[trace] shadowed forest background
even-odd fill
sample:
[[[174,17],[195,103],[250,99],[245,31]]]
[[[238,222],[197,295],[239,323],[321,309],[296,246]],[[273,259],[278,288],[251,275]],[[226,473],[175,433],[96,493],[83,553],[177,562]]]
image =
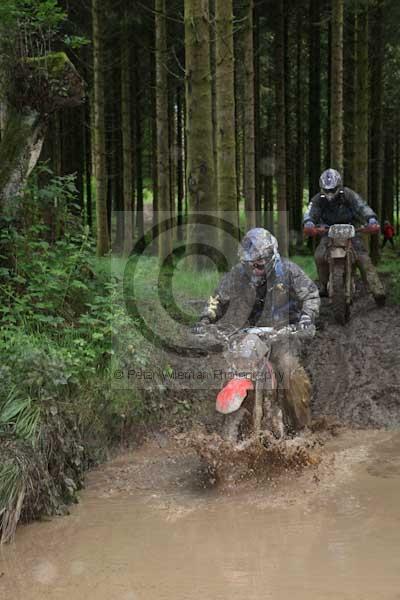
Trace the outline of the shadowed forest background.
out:
[[[313,259],[303,240],[302,216],[309,199],[318,191],[320,171],[331,166],[341,171],[345,184],[360,193],[382,220],[389,219],[399,231],[400,173],[400,4],[394,0],[114,0],[2,0],[0,8],[0,533],[3,542],[12,539],[18,522],[65,511],[66,505],[75,500],[86,470],[105,457],[110,447],[140,439],[142,428],[173,419],[189,419],[197,409],[193,398],[168,393],[159,379],[145,390],[113,389],[112,376],[121,363],[147,369],[158,362],[168,370],[150,344],[144,344],[138,323],[126,312],[127,292],[121,282],[131,250],[151,249],[137,270],[136,293],[142,296],[153,320],[157,322],[158,257],[166,258],[177,244],[201,241],[195,228],[188,228],[188,239],[181,240],[184,224],[193,212],[228,214],[240,234],[258,224],[277,234],[282,254],[289,254],[314,278]],[[175,301],[181,301],[193,323],[220,276],[215,270],[196,270],[204,264],[195,258],[190,265],[177,265],[174,274]],[[400,275],[397,254],[387,249],[378,269],[390,275],[390,301],[400,302]],[[370,244],[373,260],[380,262],[379,239]],[[165,218],[174,218],[179,226],[166,233]],[[154,225],[161,234],[152,242],[148,232]]]
[[[247,217],[247,227],[254,224],[256,210],[258,222],[276,230],[277,223],[267,221],[276,211],[288,211],[291,245],[301,244],[302,215],[305,202],[317,191],[320,172],[331,165],[341,171],[346,185],[358,191],[383,218],[398,221],[399,173],[398,47],[397,28],[400,12],[396,1],[313,1],[205,2],[107,2],[60,2],[67,15],[60,29],[72,43],[66,52],[86,83],[87,99],[83,106],[58,112],[51,117],[41,157],[56,175],[76,174],[77,197],[83,220],[96,235],[98,255],[106,253],[112,244],[128,253],[132,237],[142,236],[144,208],[183,216],[187,210],[243,210]],[[133,222],[120,211],[134,211]],[[78,49],[74,49],[73,39],[84,40]],[[119,211],[119,220],[111,218],[113,211]]]

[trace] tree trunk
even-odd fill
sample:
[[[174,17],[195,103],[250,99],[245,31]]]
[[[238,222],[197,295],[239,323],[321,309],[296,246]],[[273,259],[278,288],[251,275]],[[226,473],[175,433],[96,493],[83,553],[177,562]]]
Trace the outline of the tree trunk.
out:
[[[144,141],[143,137],[142,116],[142,108],[143,108],[141,96],[139,92],[140,88],[140,80],[138,54],[138,49],[135,44],[135,83],[134,88],[135,100],[134,105],[136,125],[135,130],[135,147],[136,169],[136,232],[139,239],[142,239],[144,232],[144,201],[143,188],[144,184],[143,179],[143,145]]]
[[[212,105],[210,73],[210,48],[208,3],[203,0],[185,0],[185,10],[186,86],[186,108],[187,112],[186,123],[187,155],[187,190],[191,211],[212,212],[216,211],[213,156],[212,113]],[[213,247],[213,241],[210,237],[210,230],[196,223],[190,230],[190,242],[198,246],[198,253],[192,257],[193,268],[201,269],[208,265],[208,260],[204,257],[208,247]]]
[[[399,129],[399,125],[397,124],[396,132],[395,155],[395,181],[396,211],[396,235],[399,236],[400,230],[400,168],[400,144]]]
[[[387,219],[393,224],[394,208],[394,171],[395,167],[394,158],[394,143],[392,131],[387,131],[385,138],[384,170],[384,177],[385,185],[383,191],[382,222]]]
[[[170,217],[170,201],[171,197],[170,180],[169,129],[168,98],[168,78],[166,66],[167,58],[167,33],[166,0],[156,0],[155,5],[156,14],[155,18],[156,34],[156,108],[157,142],[158,212],[159,220],[158,250],[161,261],[171,253],[172,247],[171,231],[167,226],[167,221]]]
[[[301,244],[303,239],[302,232],[303,200],[305,163],[305,146],[304,133],[305,111],[302,85],[305,77],[302,67],[304,63],[303,50],[303,33],[304,28],[301,7],[297,9],[297,71],[296,94],[297,103],[296,110],[296,127],[297,133],[296,137],[297,141],[296,162],[296,173],[295,202],[293,212],[293,228],[295,232],[296,244]]]
[[[296,82],[296,71],[295,50],[294,46],[296,42],[295,22],[293,16],[287,9],[286,0],[283,0],[284,20],[284,74],[285,80],[284,84],[285,88],[285,138],[286,160],[286,204],[288,213],[287,215],[289,224],[288,228],[289,234],[289,246],[292,242],[291,236],[293,229],[293,221],[296,191],[296,155],[297,151],[296,144],[296,101],[293,86]]]
[[[368,41],[368,9],[364,9],[357,14],[356,19],[356,87],[355,94],[356,108],[355,113],[356,117],[355,122],[355,139],[354,144],[355,148],[354,159],[354,186],[358,193],[366,200],[368,200],[368,174],[369,152],[368,140],[369,134],[369,64]]]
[[[261,117],[261,66],[260,27],[260,13],[262,6],[258,4],[254,6],[253,10],[254,20],[254,84],[254,100],[255,122],[255,196],[256,218],[256,227],[262,226],[262,186],[263,184],[261,170],[262,158],[261,154],[262,150]]]
[[[0,213],[15,214],[15,198],[20,192],[39,158],[47,128],[49,115],[64,107],[78,106],[84,98],[83,83],[72,64],[64,53],[54,53],[36,61],[28,66],[24,65],[25,73],[28,82],[19,96],[19,104],[18,109],[10,105],[7,114],[7,121],[0,145]],[[55,82],[51,89],[40,87],[44,70]],[[62,88],[62,93],[57,92]]]
[[[254,0],[246,0],[246,19],[244,27],[243,38],[244,92],[244,193],[247,226],[249,228],[256,226],[256,188],[255,165],[255,107],[254,68],[254,41],[253,22]]]
[[[101,0],[92,0],[92,16],[93,70],[93,147],[96,202],[97,242],[97,256],[102,256],[110,251],[110,241],[107,208],[107,168],[106,145],[105,118],[104,41],[104,18]]]
[[[237,228],[238,224],[237,211],[236,153],[235,126],[234,72],[233,25],[232,0],[215,0],[216,34],[216,97],[217,151],[218,207],[221,212],[221,217]],[[222,231],[222,250],[230,265],[237,250],[232,246],[232,237],[224,235]]]
[[[355,153],[356,103],[357,99],[356,94],[356,75],[357,63],[356,59],[357,47],[357,20],[354,6],[345,6],[344,15],[344,46],[343,59],[344,65],[343,98],[344,110],[343,117],[345,134],[343,143],[344,151],[344,170],[342,175],[347,187],[356,188],[355,176]]]
[[[288,256],[288,227],[287,204],[286,160],[286,121],[285,98],[285,67],[284,44],[284,13],[283,0],[277,0],[277,7],[275,37],[275,68],[276,72],[275,77],[276,104],[275,108],[276,116],[276,176],[277,198],[278,220],[278,233],[279,245],[282,255]]]
[[[177,91],[177,138],[176,142],[177,148],[177,213],[178,235],[178,239],[181,240],[182,236],[182,230],[181,228],[183,220],[184,208],[184,142],[183,96],[183,91],[181,86],[178,86]]]
[[[321,171],[321,63],[321,30],[320,21],[321,17],[320,6],[320,0],[310,0],[310,8],[309,12],[310,16],[309,37],[310,54],[309,63],[309,137],[308,146],[309,150],[308,159],[308,174],[309,200],[319,191],[319,179]]]
[[[371,59],[371,79],[370,83],[371,89],[371,159],[370,182],[370,205],[381,219],[382,203],[383,167],[384,142],[383,137],[383,75],[384,53],[384,4],[382,0],[379,0],[375,9],[370,29]],[[378,236],[372,236],[371,241],[370,250],[372,259],[375,264],[379,261],[380,253]]]
[[[343,11],[343,0],[332,0],[332,53],[331,78],[331,128],[331,166],[342,173],[343,171]]]
[[[133,242],[133,168],[132,111],[132,97],[131,92],[132,84],[131,71],[132,67],[130,57],[130,45],[128,19],[128,10],[125,9],[122,26],[121,39],[121,124],[122,150],[123,193],[124,228],[123,235],[123,255],[128,256],[132,250]]]
[[[84,148],[85,162],[84,166],[85,188],[85,203],[86,223],[92,233],[93,222],[92,211],[92,181],[91,183],[92,175],[91,150],[90,118],[90,103],[88,102],[85,107],[84,137]]]

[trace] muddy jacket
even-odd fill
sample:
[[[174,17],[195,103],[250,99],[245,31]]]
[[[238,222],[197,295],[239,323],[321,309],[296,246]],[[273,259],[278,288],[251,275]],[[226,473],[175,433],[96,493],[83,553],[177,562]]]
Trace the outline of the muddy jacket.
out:
[[[311,220],[315,225],[324,224],[329,226],[335,224],[349,223],[357,226],[361,226],[368,222],[369,218],[377,218],[374,212],[359,195],[350,188],[344,187],[339,193],[337,198],[330,201],[321,193],[316,194],[312,199],[304,218],[304,223]]]
[[[221,325],[233,325],[239,328],[252,325],[280,327],[289,324],[297,324],[302,314],[307,314],[313,321],[319,312],[320,301],[317,287],[307,275],[295,264],[287,260],[280,259],[276,264],[274,272],[264,285],[255,287],[251,284],[249,271],[241,264],[237,265],[223,277],[218,288],[210,298],[200,318],[214,322],[219,321]]]

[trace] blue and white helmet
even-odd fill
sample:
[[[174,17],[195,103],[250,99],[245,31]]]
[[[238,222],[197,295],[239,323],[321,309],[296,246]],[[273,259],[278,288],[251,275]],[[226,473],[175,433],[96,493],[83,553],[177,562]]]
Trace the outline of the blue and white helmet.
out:
[[[321,174],[319,182],[322,194],[326,196],[328,200],[334,199],[342,187],[342,179],[340,173],[334,169],[331,168],[326,170]]]
[[[240,260],[248,269],[251,275],[252,282],[256,285],[260,285],[275,269],[276,265],[280,259],[277,240],[270,232],[263,228],[254,228],[249,230],[243,239],[239,248],[238,255]]]

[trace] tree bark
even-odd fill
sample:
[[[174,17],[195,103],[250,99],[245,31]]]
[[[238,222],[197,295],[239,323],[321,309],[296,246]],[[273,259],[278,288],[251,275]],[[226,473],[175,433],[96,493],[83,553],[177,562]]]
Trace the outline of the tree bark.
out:
[[[356,103],[355,138],[354,144],[355,148],[354,159],[354,184],[357,191],[366,201],[368,198],[368,176],[369,154],[368,137],[369,139],[369,64],[368,41],[368,9],[366,8],[358,13],[356,17],[356,82],[355,99]]]
[[[343,99],[344,107],[344,115],[343,113],[345,135],[343,144],[344,150],[344,166],[343,179],[348,187],[356,189],[356,171],[355,164],[356,154],[355,150],[356,146],[356,135],[355,133],[357,117],[356,107],[357,97],[356,84],[357,72],[357,19],[354,6],[345,7],[344,24],[344,51],[343,55],[344,67]]]
[[[388,220],[393,224],[394,208],[394,194],[395,190],[394,185],[394,172],[395,168],[394,153],[394,141],[392,131],[387,131],[385,138],[384,170],[384,178],[385,184],[383,192],[382,221]]]
[[[343,0],[332,0],[332,33],[331,98],[331,119],[330,123],[331,137],[331,166],[342,173],[343,171],[343,15],[344,9],[343,4]]]
[[[142,111],[143,107],[141,95],[139,92],[140,88],[140,81],[138,49],[135,44],[135,83],[134,88],[135,100],[134,105],[136,125],[135,130],[135,142],[136,176],[136,233],[139,239],[143,238],[144,230],[144,193],[143,170],[143,148],[144,138],[143,140]]]
[[[305,161],[305,143],[304,134],[305,110],[302,84],[303,86],[304,76],[302,65],[304,64],[303,51],[303,33],[304,27],[301,7],[297,7],[297,12],[296,26],[297,36],[297,66],[296,97],[297,101],[296,112],[296,129],[297,133],[296,137],[297,143],[296,159],[295,196],[295,202],[293,212],[293,228],[295,232],[296,240],[296,244],[301,244],[303,239],[302,232],[303,202],[304,183]]]
[[[284,44],[284,13],[283,0],[277,0],[277,4],[275,38],[275,81],[276,103],[275,107],[276,117],[276,176],[277,198],[278,220],[278,237],[280,250],[283,255],[288,256],[288,226],[287,203],[286,158],[286,121],[285,98],[285,67]]]
[[[157,176],[159,229],[158,236],[158,252],[161,260],[165,259],[171,252],[172,246],[171,230],[167,226],[167,221],[170,217],[170,202],[171,198],[170,181],[169,130],[168,97],[168,78],[166,66],[167,58],[167,35],[166,0],[156,0],[155,5],[156,14],[155,18],[156,34],[156,113],[157,135]]]
[[[216,10],[216,93],[217,154],[218,204],[219,211],[227,212],[226,216],[234,226],[238,226],[237,217],[236,147],[235,132],[234,70],[233,41],[233,25],[232,0],[216,0],[215,4]]]
[[[28,82],[19,96],[18,108],[10,103],[8,108],[7,119],[0,146],[0,213],[14,215],[16,210],[15,199],[23,187],[39,158],[48,124],[49,115],[64,107],[78,106],[84,100],[83,82],[65,54],[61,53],[55,53],[25,64],[21,68]],[[57,82],[51,87],[44,87],[48,77]],[[42,77],[43,69],[46,69],[47,75]],[[16,65],[17,78],[18,80],[18,65]],[[39,72],[39,77],[34,74]],[[57,92],[62,88],[62,93]]]
[[[126,8],[123,17],[121,37],[121,124],[122,150],[123,193],[124,228],[123,235],[123,253],[126,257],[130,254],[133,244],[133,155],[132,124],[132,96],[131,91],[132,85],[130,51],[130,45],[128,21],[128,11]]]
[[[380,219],[382,210],[383,170],[383,157],[384,151],[383,128],[383,75],[384,53],[385,42],[384,41],[384,4],[382,0],[378,0],[371,22],[370,30],[371,58],[371,79],[370,83],[371,87],[371,129],[370,134],[371,148],[370,191],[370,203]],[[378,236],[371,236],[370,250],[372,261],[376,264],[379,260],[380,254],[379,241]]]
[[[182,239],[182,232],[181,228],[183,220],[184,208],[184,137],[183,98],[182,87],[178,85],[177,92],[177,138],[176,142],[177,148],[177,213],[178,235],[178,239]]]
[[[208,2],[201,0],[185,0],[184,6],[185,10],[184,16],[185,24],[186,108],[187,112],[186,123],[187,157],[187,191],[189,198],[190,212],[195,212],[199,211],[207,213],[216,211],[213,154],[212,113],[211,81],[210,72],[210,47]],[[198,246],[198,254],[193,256],[191,261],[194,268],[199,269],[205,268],[209,261],[205,256],[208,247],[213,247],[213,241],[210,237],[210,230],[200,225],[194,224],[190,232],[190,242]]]
[[[320,23],[321,17],[320,4],[320,0],[310,0],[310,10],[309,43],[310,47],[309,78],[309,140],[308,145],[309,151],[308,158],[309,200],[319,191],[319,179],[321,171],[321,63],[321,28]]]
[[[249,228],[256,226],[256,187],[255,164],[255,107],[254,70],[254,41],[253,22],[254,0],[246,0],[245,4],[246,8],[245,15],[246,19],[243,34],[243,41],[244,89],[244,193],[247,226]]]
[[[93,145],[94,167],[96,197],[97,251],[98,256],[102,256],[110,251],[110,241],[107,208],[107,166],[105,120],[105,87],[104,58],[104,18],[101,0],[92,0],[92,19],[93,67]]]
[[[229,222],[236,230],[238,227],[236,165],[235,105],[234,88],[234,57],[232,0],[216,0],[215,4],[216,42],[216,116],[217,132],[216,136],[217,148],[217,179],[218,207],[221,212],[221,218]],[[233,236],[226,235],[222,229],[220,233],[221,237],[220,242],[222,251],[230,267],[234,263],[237,250],[233,242]]]

